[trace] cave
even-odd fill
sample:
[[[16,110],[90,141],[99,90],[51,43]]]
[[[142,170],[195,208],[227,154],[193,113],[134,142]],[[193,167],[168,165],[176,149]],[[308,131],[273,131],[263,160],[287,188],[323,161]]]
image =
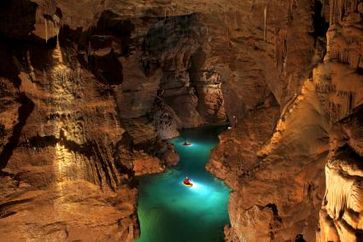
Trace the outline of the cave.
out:
[[[339,242],[358,242],[363,240],[363,0],[123,0],[12,0],[0,2],[0,242],[31,241],[207,242],[290,242],[294,241]]]

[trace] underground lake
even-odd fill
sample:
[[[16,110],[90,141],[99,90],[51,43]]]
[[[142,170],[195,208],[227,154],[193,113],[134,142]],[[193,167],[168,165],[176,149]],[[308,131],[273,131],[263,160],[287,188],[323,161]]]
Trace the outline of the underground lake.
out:
[[[227,211],[229,195],[230,190],[219,180],[205,170],[205,165],[209,158],[211,151],[218,142],[218,134],[225,128],[221,127],[204,127],[195,129],[186,129],[182,131],[180,136],[169,141],[170,143],[174,144],[176,150],[180,156],[180,162],[176,167],[172,168],[161,174],[144,176],[140,178],[138,208],[138,213],[141,229],[140,239],[136,242],[218,242],[223,241],[223,226],[229,223],[228,211]],[[193,185],[191,188],[183,184],[184,177],[189,177],[192,181]],[[187,146],[183,145],[186,139],[191,144]]]

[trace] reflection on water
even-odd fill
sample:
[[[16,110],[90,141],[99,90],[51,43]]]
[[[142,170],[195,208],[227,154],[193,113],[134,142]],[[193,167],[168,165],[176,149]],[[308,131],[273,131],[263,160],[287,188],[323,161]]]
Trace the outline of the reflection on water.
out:
[[[221,131],[222,127],[209,127],[203,128],[185,130],[180,137],[170,140],[175,146],[181,158],[180,162],[177,167],[173,168],[162,174],[140,177],[140,189],[138,211],[141,227],[141,237],[137,242],[212,242],[223,241],[223,229],[224,225],[229,223],[227,209],[229,194],[229,190],[223,183],[207,172],[204,168],[210,154],[211,149],[217,144],[218,140],[217,134]],[[192,187],[185,187],[182,182],[185,177],[191,178],[193,183]],[[193,144],[189,146],[183,146],[186,137]]]

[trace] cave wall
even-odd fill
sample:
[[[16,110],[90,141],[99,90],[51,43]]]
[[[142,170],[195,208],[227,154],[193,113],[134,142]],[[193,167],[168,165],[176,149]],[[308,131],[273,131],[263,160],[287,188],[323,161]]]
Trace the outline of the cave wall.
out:
[[[330,25],[327,35],[327,53],[322,64],[315,69],[313,76],[317,92],[326,116],[333,128],[330,134],[330,151],[325,166],[326,189],[319,216],[319,229],[317,235],[317,241],[359,241],[363,239],[362,228],[362,200],[363,191],[362,186],[362,148],[360,144],[363,139],[361,132],[362,128],[362,107],[363,83],[362,70],[363,64],[361,57],[363,52],[362,11],[363,3],[359,1],[329,1],[329,8]]]
[[[1,169],[1,232],[3,241],[42,240],[72,240],[82,238],[90,240],[96,238],[102,240],[109,237],[131,241],[138,233],[137,217],[135,211],[137,192],[133,185],[134,169],[126,167],[119,159],[116,149],[125,133],[117,118],[116,107],[112,97],[104,94],[108,92],[107,86],[97,82],[91,72],[81,66],[71,48],[61,48],[53,38],[53,43],[37,42],[32,43],[20,40],[5,40],[2,44],[12,52],[7,58],[2,58],[2,63],[12,63],[14,71],[11,76],[2,75],[2,81],[8,101],[2,103],[3,107],[1,115],[5,136],[2,136]],[[95,230],[89,231],[89,226],[95,226]],[[88,214],[91,208],[93,214]]]
[[[290,241],[303,238],[308,241],[354,241],[361,233],[360,181],[361,138],[359,115],[362,102],[362,1],[274,0],[225,1],[219,0],[137,0],[131,1],[99,0],[71,1],[20,0],[0,2],[0,88],[0,159],[2,191],[0,229],[5,241],[32,239],[133,241],[139,233],[136,211],[137,188],[134,176],[158,172],[179,160],[172,147],[162,139],[178,136],[178,128],[230,123],[234,127],[220,136],[221,143],[214,151],[207,168],[233,188],[229,205],[231,225],[225,228],[226,241]],[[33,221],[38,215],[43,219]],[[89,213],[90,205],[94,213]]]
[[[221,143],[215,150],[207,167],[210,171],[226,181],[233,189],[228,207],[232,225],[225,228],[226,241],[362,241],[361,226],[361,164],[362,158],[360,144],[362,140],[360,124],[363,79],[361,71],[362,39],[362,1],[310,1],[310,18],[297,20],[294,15],[304,11],[300,1],[291,1],[293,7],[292,16],[285,15],[291,21],[287,26],[294,26],[296,38],[304,39],[296,32],[299,27],[292,22],[301,21],[310,26],[313,43],[306,42],[311,48],[310,60],[292,70],[291,75],[296,77],[300,85],[293,85],[288,88],[292,96],[283,104],[274,91],[275,97],[280,105],[280,111],[273,111],[276,105],[263,106],[240,120],[236,128],[221,135]],[[287,50],[276,50],[276,57],[285,55],[287,62],[281,66],[288,68],[291,51]],[[288,27],[287,31],[277,36],[276,43],[281,43],[281,36],[290,36]],[[289,84],[291,79],[285,75],[284,83]],[[297,74],[306,69],[305,76]],[[297,49],[301,44],[296,41]]]

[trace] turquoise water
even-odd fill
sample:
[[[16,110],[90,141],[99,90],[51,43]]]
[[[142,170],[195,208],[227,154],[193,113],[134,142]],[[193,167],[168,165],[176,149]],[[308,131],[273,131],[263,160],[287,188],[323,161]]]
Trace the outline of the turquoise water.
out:
[[[181,159],[178,166],[161,174],[146,176],[140,178],[138,209],[138,214],[141,227],[141,238],[136,242],[218,242],[223,241],[223,229],[224,225],[229,223],[227,208],[229,196],[229,191],[222,181],[217,179],[206,171],[204,167],[209,157],[211,149],[218,143],[218,134],[224,128],[218,127],[205,127],[207,128],[189,129],[182,132],[181,136],[170,141],[175,145],[176,150],[179,154]],[[187,187],[182,184],[183,179],[187,176],[192,179],[193,187]],[[183,146],[184,137],[193,144],[190,146]]]

